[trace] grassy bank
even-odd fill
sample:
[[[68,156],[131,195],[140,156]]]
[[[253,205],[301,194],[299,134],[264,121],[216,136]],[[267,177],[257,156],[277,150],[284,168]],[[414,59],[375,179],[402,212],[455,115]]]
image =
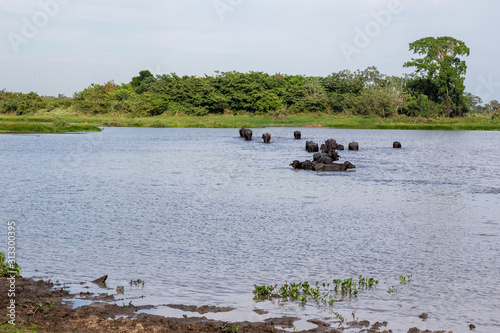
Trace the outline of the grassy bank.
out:
[[[25,116],[22,117],[18,116],[0,116],[0,133],[23,133],[27,132],[32,133],[58,133],[81,132],[100,131],[100,129],[94,125],[84,122],[83,124],[80,120],[77,124],[75,124],[59,118],[49,117],[42,117],[44,118]]]
[[[314,126],[319,127],[330,127],[363,129],[454,130],[500,130],[500,120],[485,116],[469,116],[461,118],[414,118],[402,116],[395,118],[369,118],[350,116],[332,116],[321,114],[297,114],[284,117],[274,117],[267,115],[256,116],[244,115],[227,116],[223,115],[191,116],[182,115],[176,116],[139,117],[109,116],[82,116],[68,115],[55,117],[50,115],[28,116],[0,116],[0,131],[7,132],[74,132],[99,130],[96,126],[117,127],[156,127],[160,128],[169,127],[216,128],[237,128],[244,127],[253,128],[277,126],[302,127]]]

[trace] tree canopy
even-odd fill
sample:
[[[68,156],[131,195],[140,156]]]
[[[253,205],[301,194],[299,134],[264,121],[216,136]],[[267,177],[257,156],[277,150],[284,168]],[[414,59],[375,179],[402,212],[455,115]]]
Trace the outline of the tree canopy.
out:
[[[414,82],[414,88],[415,88],[435,101],[444,103],[448,116],[462,115],[466,111],[464,107],[465,103],[464,95],[465,89],[464,81],[467,67],[465,62],[459,56],[469,56],[470,51],[464,42],[451,37],[426,37],[410,43],[410,50],[419,55],[424,56],[421,58],[413,58],[402,66],[407,67],[416,67],[416,75],[420,75],[420,79]]]

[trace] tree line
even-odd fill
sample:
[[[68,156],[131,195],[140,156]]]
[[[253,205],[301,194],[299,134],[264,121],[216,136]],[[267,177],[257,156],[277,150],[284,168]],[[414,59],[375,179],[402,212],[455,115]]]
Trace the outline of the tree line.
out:
[[[483,106],[479,97],[465,91],[464,83],[466,66],[460,56],[468,56],[469,50],[464,43],[450,37],[429,37],[410,43],[410,50],[423,57],[406,62],[403,67],[416,67],[415,73],[399,76],[383,75],[375,66],[355,71],[343,70],[324,77],[318,76],[292,75],[277,73],[272,75],[264,72],[216,72],[212,75],[196,76],[180,76],[174,73],[154,76],[149,70],[143,70],[128,83],[116,84],[112,81],[102,84],[93,84],[69,98],[61,95],[54,97],[40,96],[33,92],[26,94],[0,91],[0,113],[24,115],[44,109],[49,112],[58,109],[64,109],[87,115],[112,114],[135,116],[150,116],[182,114],[200,116],[211,114],[245,114],[268,115],[279,117],[302,112],[364,116],[393,117],[403,115],[414,117],[458,117],[471,112],[488,113],[499,113],[500,103],[495,100]]]

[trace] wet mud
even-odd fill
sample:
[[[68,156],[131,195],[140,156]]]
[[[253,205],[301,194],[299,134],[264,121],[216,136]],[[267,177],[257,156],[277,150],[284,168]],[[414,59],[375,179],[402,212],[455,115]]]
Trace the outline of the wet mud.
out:
[[[72,294],[63,286],[46,281],[22,278],[15,279],[16,321],[15,329],[22,331],[23,327],[31,332],[79,332],[83,333],[92,332],[130,332],[134,333],[145,332],[161,333],[166,332],[242,332],[256,333],[261,332],[289,332],[294,330],[294,323],[299,318],[292,317],[270,318],[260,322],[245,322],[231,323],[208,319],[201,314],[220,312],[230,312],[233,308],[205,305],[200,307],[188,305],[171,304],[165,306],[192,312],[197,312],[201,316],[176,318],[172,318],[137,312],[141,310],[154,308],[154,306],[136,306],[131,303],[120,305],[108,303],[114,301],[114,296],[104,293],[100,294],[82,293]],[[373,323],[366,321],[354,321],[345,323],[338,327],[331,327],[329,323],[314,319],[308,321],[317,327],[306,332],[351,332],[355,331],[372,333],[393,332],[387,328],[388,323],[384,321]],[[84,299],[92,302],[91,304],[73,308],[67,300],[72,298]],[[4,292],[0,297],[0,308],[6,310],[10,300]],[[0,278],[0,290],[8,290],[10,282],[5,278]],[[8,316],[4,318],[2,329],[9,331]],[[429,332],[411,328],[408,332]]]

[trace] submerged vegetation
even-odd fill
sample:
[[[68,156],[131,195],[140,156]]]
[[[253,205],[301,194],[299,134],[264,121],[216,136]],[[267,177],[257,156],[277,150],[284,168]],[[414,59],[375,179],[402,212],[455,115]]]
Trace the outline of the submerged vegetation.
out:
[[[259,301],[278,299],[280,303],[293,302],[297,302],[304,304],[310,301],[314,302],[320,306],[331,306],[336,302],[348,300],[358,296],[361,291],[371,290],[379,285],[379,280],[372,278],[366,278],[361,275],[356,279],[352,278],[342,279],[333,279],[331,283],[324,283],[316,282],[315,285],[310,285],[308,281],[296,283],[286,283],[281,286],[277,284],[263,285],[258,285],[254,284],[254,300]],[[412,275],[402,276],[399,276],[400,285],[408,285],[412,280]],[[387,293],[397,293],[397,288],[393,285],[387,289]]]
[[[460,57],[468,56],[469,50],[463,42],[450,37],[428,37],[410,43],[410,50],[421,57],[407,62],[402,66],[415,69],[415,73],[398,76],[383,75],[375,66],[355,71],[344,70],[325,76],[290,75],[278,73],[272,74],[261,72],[216,72],[212,75],[194,76],[171,74],[154,75],[148,70],[141,71],[127,83],[117,84],[111,81],[101,84],[93,84],[69,97],[62,95],[55,97],[40,96],[34,92],[26,94],[0,90],[0,114],[35,117],[45,121],[25,120],[22,126],[10,118],[1,118],[0,131],[15,131],[59,132],[87,130],[84,123],[82,129],[68,128],[73,125],[58,126],[55,122],[62,119],[67,123],[78,123],[87,122],[91,125],[113,126],[180,127],[239,127],[316,125],[355,128],[440,129],[500,129],[500,103],[495,100],[483,106],[481,98],[465,91],[464,83],[466,68],[465,62]]]
[[[130,280],[129,284],[130,286],[143,287],[145,286],[145,280],[138,279],[136,280]]]
[[[407,276],[399,276],[400,284],[403,285],[409,284],[412,280],[412,276],[411,274]],[[397,288],[393,285],[392,286],[388,288],[387,292],[390,293],[395,293],[397,292]]]
[[[365,278],[360,274],[357,281],[352,278],[344,279],[335,279],[331,283],[321,283],[317,282],[314,286],[310,285],[308,281],[297,283],[286,283],[281,286],[276,284],[266,285],[254,285],[254,294],[256,300],[266,300],[274,298],[279,298],[282,302],[293,301],[298,301],[305,304],[309,301],[313,301],[321,305],[333,305],[334,302],[339,301],[346,297],[356,297],[360,290],[368,290],[378,285],[379,281],[372,278]]]

